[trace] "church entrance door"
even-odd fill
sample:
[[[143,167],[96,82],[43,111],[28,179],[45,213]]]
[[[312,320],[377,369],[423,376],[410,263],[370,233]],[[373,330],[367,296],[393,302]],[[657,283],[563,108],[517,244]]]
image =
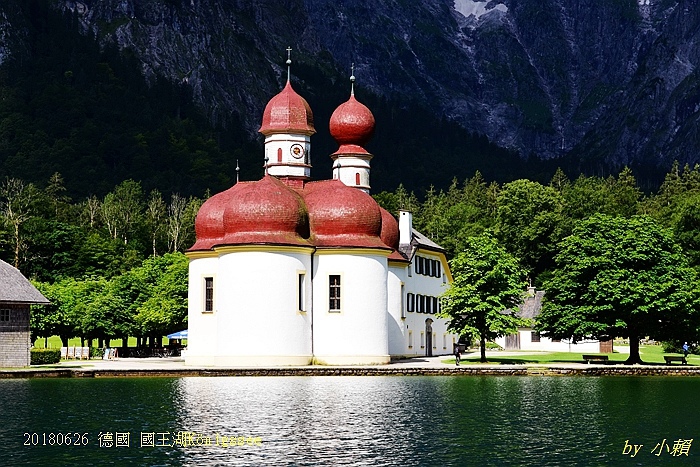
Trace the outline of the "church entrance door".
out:
[[[426,348],[425,355],[428,357],[432,357],[433,340],[432,331],[432,326],[433,320],[429,318],[425,321],[426,326],[425,330],[426,336]]]

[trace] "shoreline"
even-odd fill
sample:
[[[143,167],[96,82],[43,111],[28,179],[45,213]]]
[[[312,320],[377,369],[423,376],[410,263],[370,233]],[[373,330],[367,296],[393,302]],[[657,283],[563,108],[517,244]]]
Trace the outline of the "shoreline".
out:
[[[503,376],[700,376],[700,366],[652,364],[631,365],[617,364],[593,364],[575,363],[545,364],[532,363],[524,364],[464,364],[458,367],[441,362],[446,356],[413,358],[375,366],[326,366],[316,365],[308,366],[232,367],[186,366],[182,358],[129,358],[110,360],[63,361],[56,365],[19,368],[0,369],[0,379],[33,378],[81,378],[126,377],[209,377],[232,376]]]

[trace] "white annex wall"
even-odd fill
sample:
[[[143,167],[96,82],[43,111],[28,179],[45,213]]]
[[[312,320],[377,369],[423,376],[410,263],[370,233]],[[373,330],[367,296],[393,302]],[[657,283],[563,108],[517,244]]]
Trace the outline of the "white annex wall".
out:
[[[327,364],[368,364],[385,363],[389,361],[387,327],[387,253],[379,251],[375,253],[365,251],[354,254],[319,250],[314,257],[314,314],[313,321],[314,337],[313,350],[317,362]],[[341,282],[341,312],[329,312],[329,275],[339,275]]]
[[[553,342],[552,339],[542,336],[540,338],[540,342],[532,342],[533,328],[519,328],[518,332],[520,345],[520,350],[546,351],[555,352],[596,353],[600,353],[600,343],[596,340],[586,340],[574,343],[567,339],[563,339],[558,342]],[[506,337],[499,337],[494,341],[505,350],[506,346]]]
[[[435,313],[420,313],[414,310],[407,312],[401,328],[403,336],[401,344],[392,343],[393,355],[412,356],[426,356],[428,339],[426,332],[426,320],[432,320],[431,326],[433,335],[431,352],[433,356],[452,354],[453,346],[458,340],[458,335],[447,332],[448,320],[437,317]],[[406,302],[408,293],[424,295],[430,297],[440,297],[447,289],[449,283],[443,275],[445,271],[444,267],[446,263],[443,256],[436,253],[419,250],[412,260],[410,275],[407,268],[404,277],[404,302]],[[417,273],[415,265],[418,256],[431,260],[440,260],[442,276],[436,277]]]

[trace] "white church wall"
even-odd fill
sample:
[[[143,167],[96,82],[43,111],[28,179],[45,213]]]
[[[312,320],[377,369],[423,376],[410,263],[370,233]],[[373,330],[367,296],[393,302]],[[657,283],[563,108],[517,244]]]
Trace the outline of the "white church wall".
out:
[[[314,317],[313,346],[316,362],[324,364],[377,364],[389,362],[387,326],[387,253],[373,250],[348,250],[344,251],[334,250],[318,250],[314,256],[314,294],[313,299]],[[340,280],[340,310],[331,309],[329,286],[330,276],[338,276]]]
[[[407,315],[405,307],[406,285],[405,285],[407,266],[405,263],[395,262],[397,263],[390,262],[388,274],[388,336],[389,353],[393,356],[400,356],[405,354],[407,345],[405,340],[406,332],[406,317]]]
[[[218,257],[201,257],[190,260],[189,267],[188,310],[188,328],[189,334],[186,360],[188,364],[190,358],[199,358],[203,356],[212,355],[216,352],[216,341],[210,337],[216,334],[217,320],[216,308],[219,304],[216,292],[218,285]],[[213,278],[214,287],[213,312],[205,312],[205,277]]]
[[[221,365],[257,366],[262,365],[305,365],[311,361],[311,310],[307,308],[311,301],[311,282],[309,278],[311,271],[310,249],[265,246],[261,247],[241,247],[223,248],[219,250],[218,271],[216,278],[216,304],[214,314],[216,318],[213,324],[208,323],[206,313],[197,313],[196,309],[190,308],[190,322],[207,323],[206,333],[199,334],[206,343],[197,344],[194,349],[189,349],[185,362],[193,364],[203,363]],[[302,299],[306,306],[306,310],[299,310],[299,274],[304,275]],[[200,353],[199,348],[207,350]]]
[[[311,150],[310,137],[306,135],[284,134],[273,134],[266,137],[265,142],[265,155],[267,159],[267,170],[270,175],[282,176],[310,177],[311,161]]]

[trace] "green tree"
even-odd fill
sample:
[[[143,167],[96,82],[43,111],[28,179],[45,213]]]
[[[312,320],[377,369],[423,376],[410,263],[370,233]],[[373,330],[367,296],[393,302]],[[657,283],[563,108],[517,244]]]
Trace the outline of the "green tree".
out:
[[[31,325],[32,339],[39,337],[49,337],[55,335],[59,336],[63,346],[68,346],[68,339],[77,335],[80,320],[79,305],[87,299],[83,282],[68,278],[51,284],[44,282],[34,282],[35,287],[52,303],[48,305],[32,306]]]
[[[147,293],[140,297],[134,319],[141,329],[144,335],[159,336],[179,330],[186,326],[187,318],[188,268],[188,261],[183,253],[173,253],[159,257],[147,259],[134,273],[139,276],[143,284],[147,285]]]
[[[505,310],[516,308],[522,301],[526,287],[525,273],[514,256],[510,255],[490,234],[466,239],[465,249],[449,262],[454,279],[451,286],[443,295],[440,316],[450,320],[449,329],[461,335],[479,335],[481,350],[481,361],[486,362],[486,341],[516,331],[522,320],[513,313]]]
[[[0,220],[9,226],[12,238],[14,257],[14,266],[19,269],[20,256],[23,243],[22,232],[21,227],[32,215],[31,209],[32,201],[37,195],[37,191],[32,184],[27,185],[21,180],[14,178],[6,178],[4,182],[0,185]]]
[[[146,210],[146,222],[150,235],[153,257],[157,256],[157,247],[158,241],[162,235],[165,228],[163,221],[166,213],[166,206],[159,191],[152,189]]]
[[[564,204],[562,196],[558,191],[551,187],[527,180],[518,180],[504,185],[498,197],[498,210],[496,224],[497,237],[511,254],[516,255],[520,258],[523,266],[535,277],[552,267],[556,243],[563,235],[564,220],[562,213]]]
[[[626,363],[640,363],[639,340],[646,335],[656,339],[679,338],[690,329],[697,329],[695,311],[700,303],[697,276],[669,231],[664,229],[648,216],[620,217],[598,214],[577,224],[572,235],[560,242],[553,276],[544,285],[546,292],[542,311],[538,319],[537,328],[545,335],[555,338],[570,338],[575,341],[587,338],[625,337],[630,339],[630,356]]]

